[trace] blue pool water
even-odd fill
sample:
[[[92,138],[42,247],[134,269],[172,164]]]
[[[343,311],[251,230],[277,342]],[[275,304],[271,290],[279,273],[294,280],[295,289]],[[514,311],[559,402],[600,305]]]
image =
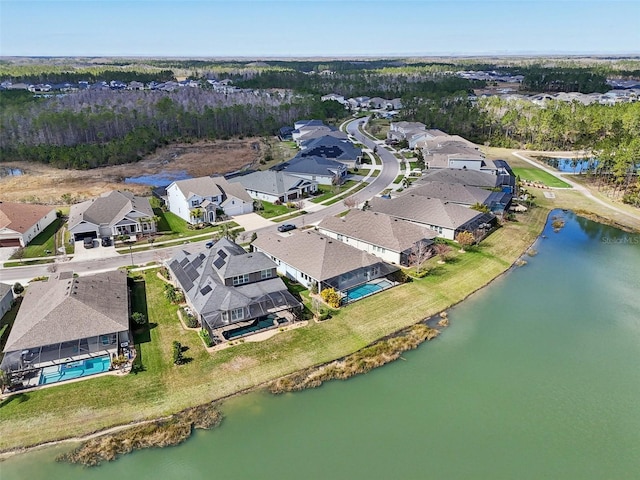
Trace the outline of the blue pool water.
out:
[[[223,336],[228,340],[252,333],[268,328],[274,327],[274,319],[271,317],[264,317],[257,321],[255,324],[235,330],[223,333]]]
[[[42,370],[39,381],[39,385],[49,384],[72,379],[102,373],[108,371],[110,367],[110,360],[109,356],[104,356],[54,366],[46,367]]]
[[[350,289],[346,291],[346,301],[349,302],[357,300],[364,297],[378,292],[391,286],[393,284],[386,280],[382,280],[375,283],[369,283],[358,286]]]

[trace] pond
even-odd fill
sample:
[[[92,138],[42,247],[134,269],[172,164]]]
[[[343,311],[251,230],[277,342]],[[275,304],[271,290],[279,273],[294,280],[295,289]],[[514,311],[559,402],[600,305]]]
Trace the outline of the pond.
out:
[[[451,324],[439,338],[403,355],[401,360],[347,381],[331,381],[317,389],[277,396],[259,392],[231,399],[222,406],[226,418],[217,430],[196,432],[191,439],[178,447],[140,451],[93,470],[54,462],[54,457],[70,446],[61,446],[10,458],[1,464],[2,479],[181,479],[370,479],[590,480],[638,478],[640,462],[640,237],[560,211],[567,224],[556,234],[549,223],[525,266],[511,271],[448,312]]]
[[[131,183],[147,185],[154,187],[165,187],[175,181],[192,178],[193,177],[184,170],[180,170],[176,171],[165,171],[154,174],[150,174],[133,177],[126,177],[124,180],[125,183]]]
[[[4,177],[13,176],[20,176],[24,174],[24,171],[20,169],[16,168],[8,167],[4,167],[0,166],[0,178]]]
[[[564,158],[542,157],[538,157],[538,159],[550,166],[561,172],[568,173],[585,173],[590,170],[595,170],[598,164],[598,160],[594,158]]]

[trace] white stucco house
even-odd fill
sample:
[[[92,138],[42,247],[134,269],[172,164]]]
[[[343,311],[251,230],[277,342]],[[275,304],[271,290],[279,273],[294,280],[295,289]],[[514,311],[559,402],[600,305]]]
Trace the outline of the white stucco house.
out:
[[[202,222],[214,223],[216,221],[217,211],[222,210],[226,216],[235,216],[253,212],[253,200],[240,183],[230,183],[223,177],[211,177],[208,176],[176,181],[170,184],[166,189],[167,193],[166,199],[168,210],[191,224]]]
[[[49,206],[29,204],[6,202],[0,202],[0,247],[24,247],[56,219],[56,210]]]

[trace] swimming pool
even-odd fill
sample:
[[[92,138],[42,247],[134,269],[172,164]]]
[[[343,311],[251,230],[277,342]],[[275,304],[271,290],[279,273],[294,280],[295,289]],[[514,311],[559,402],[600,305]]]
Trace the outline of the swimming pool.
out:
[[[373,294],[393,286],[393,283],[387,280],[376,280],[376,281],[364,284],[347,290],[345,299],[347,303],[354,301]]]
[[[260,319],[254,324],[241,328],[234,330],[228,331],[223,333],[223,336],[228,340],[252,333],[269,328],[274,327],[274,319],[271,315]]]
[[[110,367],[110,356],[103,356],[101,357],[91,358],[68,363],[64,364],[51,366],[43,368],[39,380],[39,385],[44,385],[101,373],[108,371]]]

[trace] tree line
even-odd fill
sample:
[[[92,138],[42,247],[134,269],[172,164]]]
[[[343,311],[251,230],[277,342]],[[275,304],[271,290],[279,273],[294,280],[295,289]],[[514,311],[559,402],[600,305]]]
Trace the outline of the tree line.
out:
[[[194,139],[224,139],[234,136],[273,135],[282,125],[292,125],[294,121],[304,117],[330,115],[334,113],[329,106],[309,98],[262,96],[249,92],[229,96],[199,89],[181,89],[169,94],[160,92],[83,92],[73,95],[54,97],[27,104],[15,104],[0,113],[0,157],[7,161],[37,161],[61,168],[75,168],[84,169],[137,161],[160,146],[173,141],[188,141]]]

